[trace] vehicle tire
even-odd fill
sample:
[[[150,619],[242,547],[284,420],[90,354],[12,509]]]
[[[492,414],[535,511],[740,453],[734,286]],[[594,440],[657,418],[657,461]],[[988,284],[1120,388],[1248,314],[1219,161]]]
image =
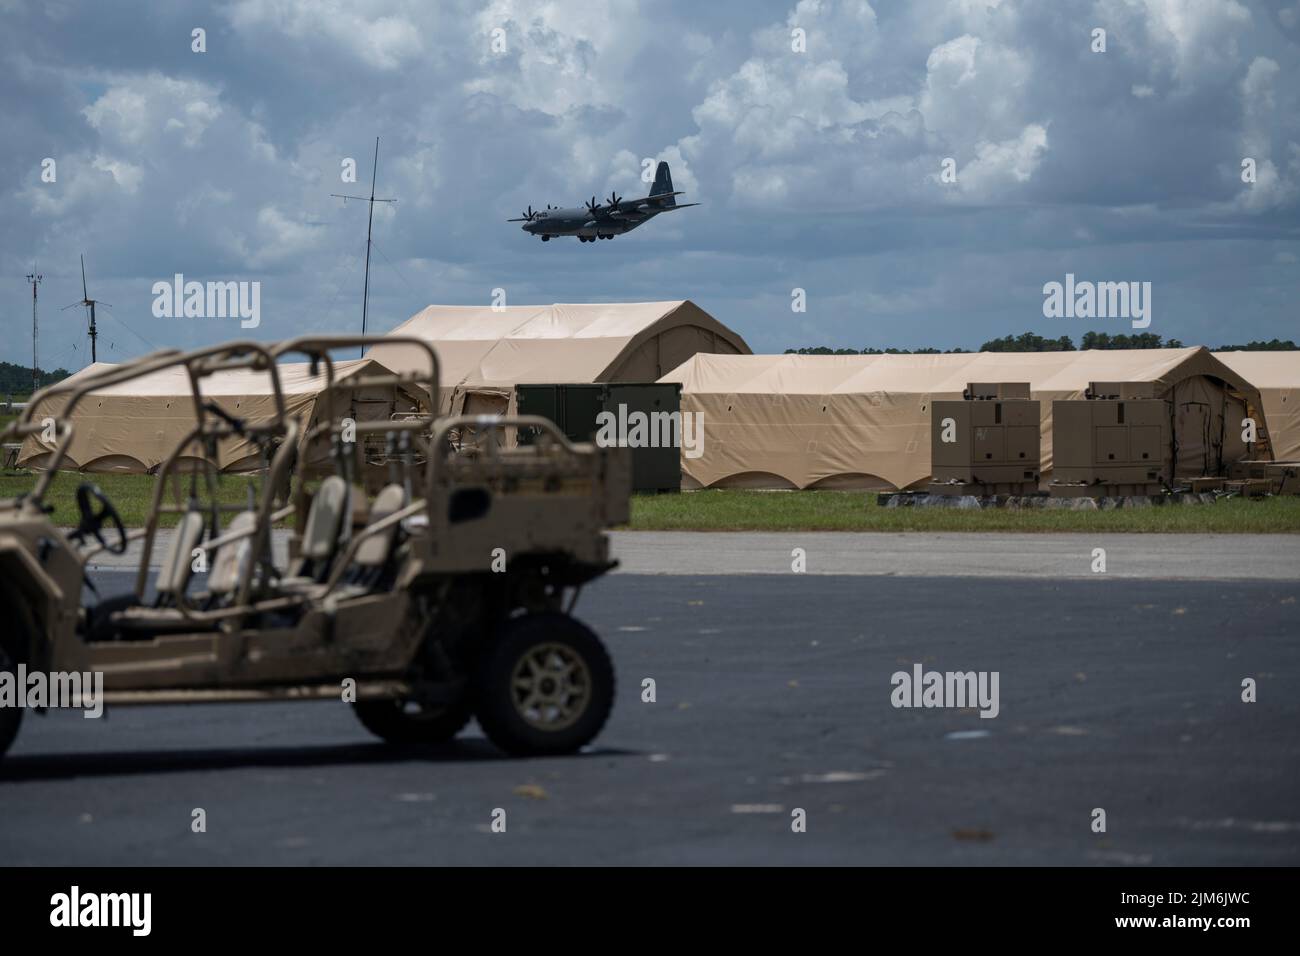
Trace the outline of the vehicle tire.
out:
[[[0,707],[0,758],[1,760],[16,737],[22,720],[23,709],[17,706],[10,707]],[[13,675],[12,679],[16,681],[17,675],[17,662],[4,646],[0,644],[0,672],[7,672]]]
[[[353,707],[357,717],[368,730],[386,742],[407,745],[439,743],[450,741],[468,722],[473,712],[466,697],[453,703],[433,708],[426,708],[413,701],[399,700],[367,700],[354,702]]]
[[[580,621],[561,613],[541,613],[510,619],[483,659],[479,674],[476,716],[486,735],[497,747],[510,754],[524,756],[573,753],[596,737],[607,721],[614,700],[615,678],[611,661],[599,638]]]

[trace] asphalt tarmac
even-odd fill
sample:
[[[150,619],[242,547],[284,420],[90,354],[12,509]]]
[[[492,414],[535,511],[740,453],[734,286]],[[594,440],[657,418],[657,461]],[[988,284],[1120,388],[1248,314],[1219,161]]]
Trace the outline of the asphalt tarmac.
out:
[[[943,533],[905,532],[675,532],[610,531],[612,553],[621,561],[617,573],[692,575],[781,574],[791,572],[794,548],[802,549],[806,574],[894,576],[1092,578],[1097,548],[1106,552],[1106,576],[1151,579],[1241,579],[1300,580],[1300,535],[1289,534]],[[137,541],[122,555],[102,554],[93,560],[92,570],[136,569],[142,552]],[[288,531],[278,530],[272,534],[275,559],[282,567],[287,561]],[[155,568],[169,545],[172,531],[162,530],[152,556]]]
[[[832,573],[712,574],[690,570],[708,557],[692,549],[669,567],[611,575],[587,588],[577,613],[608,640],[621,686],[613,717],[589,753],[568,758],[517,760],[496,753],[472,723],[454,744],[431,750],[394,750],[372,739],[342,702],[118,709],[96,722],[69,711],[27,717],[14,748],[0,766],[0,862],[7,864],[998,864],[1109,865],[1300,864],[1300,571],[1274,580],[1146,579],[1082,572],[1067,578]],[[894,673],[922,670],[998,672],[998,714],[989,719],[968,708],[893,707]],[[104,594],[128,590],[130,575],[103,569],[94,578]],[[1256,681],[1257,702],[1242,702],[1244,678]],[[190,829],[196,808],[206,814],[206,833]],[[641,699],[645,679],[654,680],[655,702]],[[491,829],[496,810],[504,810],[505,833]],[[1097,809],[1105,811],[1105,832],[1094,832]]]

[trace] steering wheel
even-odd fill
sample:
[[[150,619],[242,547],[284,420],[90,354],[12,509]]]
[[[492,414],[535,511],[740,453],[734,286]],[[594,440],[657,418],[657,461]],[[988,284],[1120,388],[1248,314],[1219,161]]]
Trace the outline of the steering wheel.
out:
[[[80,523],[71,536],[80,543],[88,534],[112,554],[123,554],[127,549],[127,536],[122,520],[116,509],[101,489],[93,483],[84,482],[77,487],[76,500],[80,515]],[[106,542],[101,532],[106,522],[117,531],[120,540],[116,546]],[[92,499],[101,506],[97,510],[92,507]]]

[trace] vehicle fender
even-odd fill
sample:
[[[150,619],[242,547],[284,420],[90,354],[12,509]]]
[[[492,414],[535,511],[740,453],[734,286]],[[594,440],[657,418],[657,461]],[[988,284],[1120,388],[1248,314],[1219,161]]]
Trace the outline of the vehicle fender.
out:
[[[64,599],[62,591],[54,580],[40,565],[27,548],[0,542],[0,615],[7,624],[0,631],[0,638],[11,655],[18,661],[40,668],[48,664],[51,649],[47,638],[49,619],[52,612],[56,614]]]

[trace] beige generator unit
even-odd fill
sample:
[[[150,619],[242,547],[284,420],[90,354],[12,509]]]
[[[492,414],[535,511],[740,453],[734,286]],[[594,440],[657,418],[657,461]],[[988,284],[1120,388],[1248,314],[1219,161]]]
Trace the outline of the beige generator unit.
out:
[[[1054,472],[1051,489],[1054,494],[1135,495],[1159,493],[1170,482],[1171,434],[1171,403],[1156,397],[1154,382],[1091,382],[1082,400],[1053,401]]]
[[[939,400],[932,403],[931,435],[932,493],[968,495],[1023,494],[1037,491],[1041,464],[1040,439],[1040,402],[1030,398],[1030,384],[1026,382],[1009,383],[969,383],[961,400]]]

